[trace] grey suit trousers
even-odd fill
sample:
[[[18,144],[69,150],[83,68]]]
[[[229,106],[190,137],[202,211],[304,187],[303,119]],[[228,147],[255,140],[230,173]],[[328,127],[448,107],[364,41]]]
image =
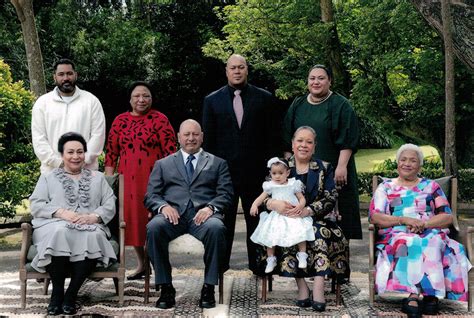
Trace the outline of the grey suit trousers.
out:
[[[168,284],[172,282],[171,266],[169,260],[169,252],[168,250],[169,242],[186,233],[190,234],[202,242],[205,250],[204,254],[205,272],[204,283],[212,285],[217,285],[219,276],[226,254],[226,229],[224,225],[222,215],[217,213],[212,216],[199,226],[195,224],[193,219],[196,212],[194,208],[190,205],[180,217],[178,225],[171,224],[162,214],[157,214],[147,225],[147,247],[149,255],[155,271],[155,285]]]

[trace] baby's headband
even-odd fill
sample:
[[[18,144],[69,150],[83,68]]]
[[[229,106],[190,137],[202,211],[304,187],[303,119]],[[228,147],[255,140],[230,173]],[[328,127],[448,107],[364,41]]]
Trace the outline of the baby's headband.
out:
[[[271,168],[272,165],[276,163],[280,163],[286,166],[287,168],[288,166],[288,164],[277,157],[274,157],[270,159],[267,163],[267,168]]]

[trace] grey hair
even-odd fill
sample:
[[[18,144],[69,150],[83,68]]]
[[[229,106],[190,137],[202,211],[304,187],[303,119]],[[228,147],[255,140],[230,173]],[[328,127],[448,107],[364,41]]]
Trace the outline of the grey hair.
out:
[[[398,150],[396,154],[396,158],[397,164],[400,158],[400,157],[404,151],[409,150],[415,151],[419,160],[420,164],[420,166],[423,166],[424,156],[422,151],[420,147],[416,145],[409,143],[402,145]]]
[[[311,132],[313,134],[314,138],[314,142],[316,143],[317,134],[315,130],[312,127],[308,126],[299,126],[301,127],[297,128],[293,135],[292,139],[293,141],[296,135],[296,134],[303,130],[307,130]]]

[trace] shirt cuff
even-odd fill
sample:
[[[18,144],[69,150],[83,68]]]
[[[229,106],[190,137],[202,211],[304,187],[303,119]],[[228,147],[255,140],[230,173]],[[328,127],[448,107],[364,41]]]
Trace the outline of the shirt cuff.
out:
[[[162,214],[162,209],[166,206],[168,206],[168,204],[164,204],[160,206],[157,211],[159,215],[161,212]]]

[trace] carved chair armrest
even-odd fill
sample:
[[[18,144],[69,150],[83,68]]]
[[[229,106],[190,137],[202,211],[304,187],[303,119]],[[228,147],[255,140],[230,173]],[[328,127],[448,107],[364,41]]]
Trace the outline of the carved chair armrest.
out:
[[[473,254],[473,245],[474,231],[474,227],[472,226],[468,226],[467,229],[466,246],[468,257],[470,260],[473,259],[474,255]]]
[[[371,267],[374,265],[375,259],[375,236],[376,228],[373,224],[369,224],[369,229],[368,227],[369,233],[369,267]]]
[[[32,239],[32,228],[31,224],[27,223],[23,223],[21,224],[22,234],[22,240],[20,254],[20,269],[24,269],[27,261],[27,257],[28,251],[31,245]]]

